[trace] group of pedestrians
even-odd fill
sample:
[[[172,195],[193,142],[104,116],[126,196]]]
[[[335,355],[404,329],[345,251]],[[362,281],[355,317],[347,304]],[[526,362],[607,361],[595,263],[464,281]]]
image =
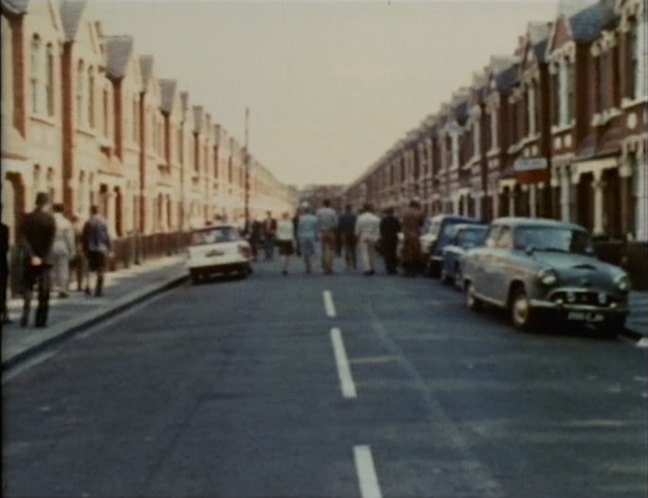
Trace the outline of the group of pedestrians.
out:
[[[382,218],[375,214],[371,204],[365,204],[359,214],[354,213],[351,206],[347,205],[343,213],[339,214],[332,208],[329,200],[325,199],[318,210],[304,203],[292,219],[289,212],[284,212],[277,222],[269,211],[264,222],[254,221],[248,234],[255,261],[259,243],[263,241],[267,261],[271,260],[275,245],[282,260],[282,274],[287,276],[291,257],[295,254],[303,258],[306,273],[312,273],[317,244],[319,241],[322,272],[327,275],[333,274],[335,257],[343,254],[347,271],[355,271],[360,263],[365,276],[375,275],[375,262],[378,245],[383,256],[387,273],[391,275],[397,274],[400,261],[406,276],[416,276],[421,264],[422,254],[419,238],[420,230],[425,219],[418,202],[412,201],[400,221],[396,216],[393,208],[385,209]],[[401,231],[403,235],[401,257],[399,261],[398,252]]]
[[[33,295],[36,291],[38,304],[35,312],[34,323],[35,327],[47,327],[51,291],[58,292],[58,298],[69,298],[70,271],[73,267],[77,285],[77,291],[83,291],[87,295],[101,296],[103,292],[104,276],[108,258],[112,253],[112,243],[106,224],[99,215],[99,209],[95,206],[91,207],[89,219],[82,224],[77,216],[68,220],[63,204],[52,204],[47,193],[37,193],[34,210],[25,215],[19,227],[17,240],[11,256],[11,265],[7,265],[7,253],[9,249],[8,230],[3,225],[2,234],[3,284],[2,323],[10,323],[6,302],[7,273],[11,274],[12,288],[23,297],[23,308],[20,324],[23,328],[29,325]],[[92,293],[90,281],[92,274],[96,275]]]

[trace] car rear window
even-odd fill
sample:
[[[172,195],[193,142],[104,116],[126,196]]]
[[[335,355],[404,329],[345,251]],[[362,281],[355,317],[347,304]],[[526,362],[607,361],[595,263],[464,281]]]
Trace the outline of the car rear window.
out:
[[[237,241],[241,239],[236,228],[232,227],[214,227],[216,228],[203,229],[193,232],[192,237],[192,245],[201,245]]]

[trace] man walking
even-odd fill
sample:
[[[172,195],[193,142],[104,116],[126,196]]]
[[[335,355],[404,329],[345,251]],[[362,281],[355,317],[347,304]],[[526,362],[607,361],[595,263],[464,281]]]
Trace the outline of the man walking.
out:
[[[420,241],[420,231],[424,221],[424,216],[417,201],[412,200],[403,217],[402,230],[403,228],[403,241],[402,258],[405,275],[411,277],[415,277],[421,265],[422,259],[422,253]]]
[[[96,282],[94,295],[98,297],[103,295],[104,274],[106,266],[106,260],[112,250],[112,244],[106,224],[99,216],[99,211],[97,206],[91,206],[91,218],[85,223],[82,236],[83,246],[90,272],[96,272]],[[91,294],[89,282],[87,282],[85,292],[87,296]]]
[[[3,325],[12,323],[8,316],[7,299],[7,295],[8,277],[9,269],[7,257],[9,249],[9,227],[4,223],[0,223],[0,287],[0,304],[1,308],[0,313],[0,320]]]
[[[380,223],[380,230],[382,247],[386,270],[389,275],[397,274],[397,258],[398,236],[401,229],[400,223],[394,215],[394,210],[392,207],[385,209],[383,218]]]
[[[266,219],[264,220],[263,227],[264,246],[265,252],[265,261],[271,261],[273,256],[277,226],[277,221],[272,218],[272,213],[268,210]]]
[[[58,289],[58,298],[65,298],[69,297],[68,291],[70,276],[70,264],[75,255],[75,238],[73,228],[71,222],[63,215],[64,208],[63,204],[53,204],[53,210],[56,227],[54,242],[52,250],[53,282],[54,288]]]
[[[305,204],[300,210],[300,214],[298,222],[297,232],[297,236],[299,243],[300,251],[304,260],[307,275],[310,274],[312,270],[311,259],[315,253],[315,246],[318,234],[318,222],[317,217],[313,214],[311,209]]]
[[[24,277],[24,300],[22,317],[20,323],[23,328],[28,325],[32,298],[34,286],[37,285],[38,304],[35,316],[35,326],[41,328],[47,326],[51,283],[51,277],[50,273],[51,267],[50,257],[56,229],[55,221],[50,212],[49,198],[47,194],[41,192],[36,195],[36,209],[26,216],[22,224],[21,235],[21,241],[27,253]]]
[[[344,253],[347,271],[355,270],[357,266],[356,255],[356,247],[357,243],[355,233],[355,227],[357,216],[353,213],[351,205],[346,205],[344,213],[340,217],[338,227],[339,234],[341,239],[341,243]]]
[[[322,207],[316,213],[321,240],[322,260],[322,268],[324,273],[328,275],[333,273],[333,266],[335,254],[336,236],[336,230],[338,226],[338,218],[336,213],[330,206],[330,200],[324,199]]]
[[[372,206],[365,203],[362,214],[357,219],[355,228],[355,232],[359,246],[360,258],[363,264],[364,274],[370,276],[375,274],[374,266],[375,250],[375,245],[379,238],[380,234],[380,218],[372,213]]]

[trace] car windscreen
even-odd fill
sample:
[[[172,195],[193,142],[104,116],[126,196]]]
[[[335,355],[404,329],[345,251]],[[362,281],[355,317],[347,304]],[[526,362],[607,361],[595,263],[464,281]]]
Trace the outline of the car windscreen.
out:
[[[237,229],[233,227],[214,227],[216,228],[204,229],[192,233],[192,245],[201,245],[237,241],[240,239]]]
[[[486,233],[486,227],[478,227],[476,228],[467,228],[463,230],[460,236],[461,245],[465,247],[474,247],[482,244]]]
[[[441,222],[439,221],[428,221],[424,227],[422,231],[423,236],[424,235],[430,235],[436,238],[438,235],[441,226]]]
[[[530,249],[538,251],[546,251],[561,252],[592,255],[593,251],[592,241],[590,234],[586,231],[568,228],[556,227],[520,227],[515,230],[515,236],[514,240],[515,248],[523,250]]]

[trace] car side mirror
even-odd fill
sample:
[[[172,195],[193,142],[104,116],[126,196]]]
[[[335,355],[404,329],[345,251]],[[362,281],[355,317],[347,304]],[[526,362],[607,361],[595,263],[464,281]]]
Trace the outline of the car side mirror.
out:
[[[528,256],[532,256],[534,253],[534,247],[529,245],[530,246],[526,246],[525,251]]]

